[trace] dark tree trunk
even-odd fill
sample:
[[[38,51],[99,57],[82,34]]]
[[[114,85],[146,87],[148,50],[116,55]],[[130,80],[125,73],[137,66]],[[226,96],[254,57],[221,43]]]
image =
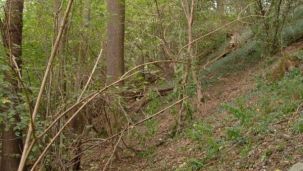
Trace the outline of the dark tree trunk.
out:
[[[5,6],[5,18],[2,24],[2,29],[1,27],[3,43],[7,52],[8,62],[10,66],[10,70],[5,72],[5,79],[9,84],[9,86],[5,87],[6,92],[5,96],[9,98],[11,102],[1,107],[1,109],[5,115],[4,118],[2,134],[3,141],[2,142],[2,147],[1,170],[6,171],[14,171],[18,169],[21,154],[23,145],[22,144],[22,139],[21,132],[17,135],[14,128],[19,120],[19,115],[16,111],[16,107],[20,101],[19,93],[21,92],[20,82],[21,76],[21,68],[22,60],[21,62],[22,48],[22,33],[23,21],[22,21],[24,1],[22,0],[7,0]],[[14,117],[14,121],[13,123],[8,120],[9,117]],[[12,109],[14,114],[14,116],[8,116]]]
[[[112,83],[112,82],[117,80],[124,72],[124,36],[125,24],[124,26],[125,20],[125,1],[123,0],[107,0],[107,4],[108,12],[109,16],[107,26],[107,46],[106,53],[107,75],[107,84]]]

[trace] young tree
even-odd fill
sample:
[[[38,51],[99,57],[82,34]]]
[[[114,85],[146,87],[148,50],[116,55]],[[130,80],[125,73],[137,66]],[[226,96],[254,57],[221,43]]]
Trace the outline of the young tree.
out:
[[[196,64],[196,57],[194,52],[193,43],[193,33],[194,13],[196,0],[181,0],[181,3],[183,8],[184,14],[186,18],[187,24],[187,41],[188,39],[187,49],[189,56],[188,60],[187,75],[185,79],[186,80],[188,80],[189,73],[193,74],[192,75],[192,78],[196,86],[197,104],[197,108],[199,109],[201,108],[201,104],[203,97],[202,91],[202,87],[200,81],[199,81],[197,72],[198,70]]]
[[[224,16],[225,12],[224,0],[216,0],[217,7],[218,13],[222,16]]]
[[[76,84],[76,88],[80,90],[82,90],[84,86],[86,81],[87,81],[85,77],[87,64],[89,59],[89,55],[88,51],[89,47],[89,29],[91,17],[91,0],[83,0],[82,23],[82,40],[78,47],[80,47],[78,61],[78,67]],[[83,133],[85,125],[84,113],[83,115],[82,111],[72,122],[72,128],[74,133],[79,137],[74,144],[74,155],[77,156],[73,158],[73,164],[72,169],[76,171],[76,170],[80,170],[81,166],[81,155],[82,151],[81,147],[82,143],[81,140]],[[78,101],[80,100],[79,98]]]
[[[23,19],[22,21],[23,14],[24,0],[7,0],[5,6],[4,10],[5,16],[3,23],[1,23],[2,38],[4,46],[6,50],[8,61],[7,59],[10,70],[5,72],[5,79],[8,83],[8,86],[4,87],[6,91],[6,95],[10,101],[8,103],[1,107],[1,111],[5,114],[4,118],[2,134],[3,141],[2,142],[2,151],[1,166],[0,170],[7,171],[12,171],[17,170],[20,158],[19,158],[22,151],[22,136],[15,131],[15,127],[20,118],[16,108],[20,102],[19,94],[21,91],[21,66],[22,62],[21,58],[22,52],[22,35]],[[13,117],[13,122],[11,122]]]
[[[124,48],[125,14],[125,0],[107,0],[108,17],[107,30],[107,42],[106,53],[107,75],[107,79],[106,81],[108,85],[112,82],[117,80],[124,72]]]

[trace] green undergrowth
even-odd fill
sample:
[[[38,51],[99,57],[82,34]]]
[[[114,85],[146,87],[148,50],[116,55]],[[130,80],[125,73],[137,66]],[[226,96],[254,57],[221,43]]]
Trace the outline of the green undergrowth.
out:
[[[247,43],[242,45],[242,46],[216,62],[208,68],[207,69],[200,72],[201,79],[203,87],[209,87],[209,86],[214,84],[222,77],[228,76],[230,74],[236,73],[240,73],[240,72],[257,65],[258,64],[263,60],[262,58],[261,43],[257,41],[253,40],[252,40]]]
[[[245,43],[241,45],[241,47],[235,50],[228,54],[223,58],[219,60],[205,70],[201,71],[200,73],[202,84],[205,86],[212,84],[219,78],[227,75],[233,73],[237,73],[245,70],[260,63],[264,57],[264,55],[262,52],[262,42],[257,41],[254,37],[248,39]],[[303,18],[302,20],[303,12],[303,7],[301,6],[296,9],[296,10],[286,23],[282,31],[281,36],[282,46],[285,47],[289,46],[292,42],[297,42],[298,40],[303,38]],[[213,58],[218,57],[214,56]]]
[[[298,69],[286,74],[285,77],[278,81],[270,83],[260,78],[257,78],[256,88],[247,94],[240,97],[230,103],[222,104],[222,111],[218,113],[218,118],[213,121],[207,121],[207,119],[193,123],[191,127],[184,131],[184,136],[195,143],[195,150],[201,152],[201,158],[189,158],[184,166],[176,170],[199,170],[209,165],[209,162],[219,161],[229,155],[229,149],[235,146],[237,156],[231,156],[232,157],[243,159],[247,158],[252,150],[259,144],[262,144],[262,140],[270,135],[288,132],[291,137],[303,133],[303,109],[300,108],[303,102],[303,76]],[[274,152],[269,149],[264,149],[260,158],[261,161],[266,161]],[[287,147],[282,141],[280,144],[276,144],[275,148],[278,152],[283,150]],[[250,166],[243,166],[244,169]],[[296,142],[293,148],[296,148]],[[221,127],[219,131],[217,127]]]
[[[283,45],[286,46],[293,42],[294,42],[303,37],[303,16],[303,6],[301,6],[297,8],[296,7],[295,11],[291,17],[291,18],[287,23],[282,32]]]

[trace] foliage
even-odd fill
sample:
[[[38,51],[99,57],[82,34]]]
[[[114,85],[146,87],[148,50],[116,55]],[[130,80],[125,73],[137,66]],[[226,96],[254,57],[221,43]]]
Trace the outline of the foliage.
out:
[[[293,125],[293,129],[295,133],[303,133],[303,118],[301,118],[303,117],[299,118],[297,122]]]
[[[185,132],[187,137],[194,141],[198,143],[198,149],[206,149],[207,154],[205,159],[204,160],[210,159],[216,156],[218,153],[221,147],[222,143],[213,136],[214,131],[212,127],[206,123],[200,122],[198,122],[193,124],[192,128],[190,128]]]
[[[204,165],[202,161],[198,159],[192,158],[194,159],[190,159],[188,162],[188,166],[192,169],[190,170],[196,171],[201,169],[201,167],[202,169]]]
[[[294,112],[298,106],[302,102],[303,96],[302,97],[303,88],[301,84],[303,80],[302,76],[298,70],[294,70],[288,74],[281,80],[277,82],[271,83],[267,83],[262,81],[258,83],[257,88],[250,96],[250,97],[240,103],[236,103],[234,107],[223,105],[228,112],[232,113],[235,118],[240,121],[240,125],[248,128],[253,129],[258,132],[269,131],[268,126],[273,123],[283,118],[287,117]],[[259,126],[254,126],[257,124]]]
[[[283,129],[285,128],[276,127],[278,123],[285,122],[286,130],[292,130],[293,135],[302,133],[302,108],[301,106],[303,102],[303,84],[302,86],[303,77],[302,73],[295,69],[286,75],[280,80],[270,83],[262,79],[257,79],[256,89],[253,90],[231,102],[222,104],[223,113],[228,113],[226,120],[222,118],[222,122],[224,131],[224,136],[216,136],[216,130],[205,121],[195,122],[185,133],[186,137],[197,143],[197,150],[204,152],[206,155],[200,158],[189,159],[179,170],[193,169],[198,167],[200,169],[204,167],[204,165],[208,163],[210,158],[219,158],[232,148],[236,147],[242,158],[245,158],[249,156],[251,151],[256,147],[259,141],[257,137],[266,137],[279,129]],[[260,157],[261,161],[267,161],[274,151],[271,148],[263,151]],[[286,146],[282,144],[278,144],[277,149],[283,150]]]
[[[198,86],[193,77],[186,68],[189,57],[189,33],[187,21],[181,1],[161,0],[146,1],[142,0],[126,0],[125,45],[125,69],[129,70],[139,64],[162,60],[172,60],[176,63],[166,65],[161,63],[141,67],[141,72],[125,81],[118,86],[110,88],[101,94],[99,98],[88,104],[78,115],[86,116],[80,119],[85,124],[85,130],[76,133],[70,125],[61,135],[59,139],[51,147],[51,152],[45,159],[45,167],[57,170],[58,160],[67,165],[71,163],[74,144],[78,139],[90,142],[90,139],[103,139],[119,131],[106,129],[106,125],[111,125],[110,120],[115,117],[115,122],[119,123],[121,129],[130,126],[132,120],[136,122],[148,117],[162,109],[166,105],[181,97],[189,96],[191,98],[169,111],[177,124],[183,113],[187,124],[184,133],[186,137],[197,144],[197,149],[206,151],[205,156],[200,159],[192,158],[185,165],[190,170],[198,170],[203,168],[207,160],[211,160],[218,156],[226,144],[241,144],[243,156],[252,148],[250,136],[246,133],[265,134],[269,132],[272,124],[288,117],[297,109],[303,98],[302,77],[298,69],[288,73],[283,79],[273,83],[260,81],[256,90],[246,97],[242,97],[231,103],[223,103],[223,110],[231,115],[231,120],[235,121],[234,125],[225,128],[223,138],[215,138],[216,127],[204,121],[196,121],[194,114],[200,112],[194,105],[193,100]],[[302,6],[292,4],[285,0],[280,8],[276,1],[272,1],[272,5],[265,17],[249,17],[240,21],[239,17],[246,17],[258,11],[255,1],[246,0],[239,2],[227,1],[224,16],[217,11],[218,6],[217,1],[198,0],[194,7],[194,19],[192,25],[192,48],[194,57],[192,63],[199,76],[197,81],[202,82],[205,87],[214,83],[217,79],[230,73],[237,73],[260,62],[266,54],[264,49],[272,49],[276,50],[302,38],[303,33]],[[74,1],[72,14],[68,20],[66,29],[55,59],[42,96],[41,106],[35,119],[35,134],[41,134],[60,113],[77,102],[86,82],[89,78],[100,48],[106,50],[106,21],[109,20],[105,2],[97,0],[90,0],[89,9],[90,13],[88,26],[85,23],[84,8],[84,0]],[[7,79],[17,80],[6,57],[6,49],[0,48],[0,123],[13,126],[16,134],[20,137],[26,133],[31,111],[29,107],[36,99],[44,73],[45,68],[52,49],[67,1],[62,1],[61,13],[56,12],[54,1],[44,1],[34,0],[25,2],[22,43],[22,80],[25,87],[16,93],[9,91],[12,87]],[[159,131],[161,119],[153,118],[148,120],[130,133],[132,140],[144,147],[152,140]],[[93,92],[99,91],[106,84],[106,66],[104,61],[105,51],[82,98]],[[50,140],[77,109],[72,109],[34,146],[29,158],[29,163],[34,162],[46,143]],[[201,67],[209,61],[214,59],[229,47],[229,40],[227,33],[240,32],[243,40],[239,48],[233,49],[223,58],[206,68]],[[292,124],[292,131],[297,134],[302,133],[302,117]],[[148,148],[137,155],[143,158],[151,158],[155,152],[155,148]],[[138,111],[133,111],[130,106],[145,98],[147,99]],[[173,91],[161,96],[157,90],[162,88],[172,87]],[[168,71],[172,71],[174,76],[168,77]],[[5,13],[1,12],[0,17],[4,17]],[[29,88],[29,95],[24,91]],[[95,128],[96,123],[101,129]],[[5,5],[1,0],[0,6]],[[126,98],[127,94],[134,95]],[[63,154],[65,150],[69,152]]]

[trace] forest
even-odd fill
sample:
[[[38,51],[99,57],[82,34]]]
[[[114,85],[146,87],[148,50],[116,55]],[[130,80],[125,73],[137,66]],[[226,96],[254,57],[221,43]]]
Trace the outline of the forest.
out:
[[[0,171],[163,171],[246,171],[303,171],[303,0],[0,0],[0,35]]]

